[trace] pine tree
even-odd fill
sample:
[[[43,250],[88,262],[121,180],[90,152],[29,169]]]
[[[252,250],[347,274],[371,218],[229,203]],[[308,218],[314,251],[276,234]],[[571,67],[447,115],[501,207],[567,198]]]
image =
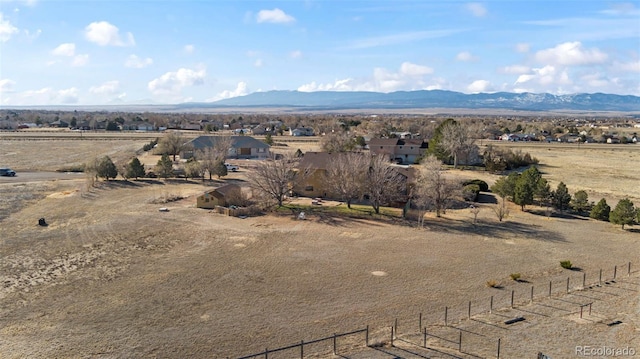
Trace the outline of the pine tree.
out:
[[[156,169],[158,176],[165,179],[173,176],[173,164],[168,154],[164,153],[158,162],[156,166]]]
[[[533,166],[524,171],[520,176],[516,182],[514,191],[513,202],[521,206],[521,209],[524,210],[525,206],[528,205],[533,204],[534,195],[538,187],[538,183],[541,179],[541,175],[537,168]]]
[[[633,225],[637,215],[634,206],[633,202],[627,198],[626,198],[619,201],[614,210],[610,211],[609,220],[610,222],[616,224],[621,224],[623,230],[625,225]]]
[[[611,211],[610,206],[609,206],[604,198],[602,198],[592,209],[590,213],[590,217],[598,220],[605,221],[609,221],[610,211]]]
[[[219,178],[220,178],[227,175],[228,173],[226,166],[223,160],[219,160],[221,161],[216,162],[215,166],[213,167],[212,172],[215,175]]]
[[[96,167],[96,173],[98,177],[104,178],[108,180],[116,177],[118,173],[117,169],[115,165],[112,161],[109,156],[105,156],[100,159]]]
[[[127,178],[133,178],[137,179],[140,177],[144,177],[146,172],[145,171],[144,166],[139,160],[136,156],[128,163],[126,170],[126,174]]]
[[[588,198],[588,194],[584,190],[580,190],[575,193],[572,200],[571,201],[571,207],[577,212],[581,213],[588,210],[589,206]]]
[[[571,200],[571,195],[570,195],[566,186],[563,182],[560,182],[557,187],[553,194],[553,203],[555,208],[561,210],[559,211],[563,211],[568,207]]]

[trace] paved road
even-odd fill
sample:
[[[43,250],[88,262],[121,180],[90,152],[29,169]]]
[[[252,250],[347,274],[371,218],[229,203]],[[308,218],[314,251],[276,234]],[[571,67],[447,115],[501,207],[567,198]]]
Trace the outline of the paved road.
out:
[[[40,171],[38,172],[18,172],[15,177],[0,176],[0,184],[9,183],[39,182],[43,181],[58,180],[65,180],[80,179],[84,178],[84,173],[56,172],[50,172]]]

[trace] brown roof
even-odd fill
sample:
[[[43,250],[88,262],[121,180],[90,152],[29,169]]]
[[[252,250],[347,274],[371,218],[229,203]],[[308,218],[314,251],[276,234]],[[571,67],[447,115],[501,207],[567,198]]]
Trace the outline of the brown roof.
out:
[[[369,142],[369,147],[374,146],[396,146],[400,140],[401,139],[395,138],[372,138]]]
[[[240,186],[239,186],[235,184],[227,184],[213,190],[206,192],[212,195],[218,194],[223,196],[227,196],[230,193],[235,191],[239,191],[241,190]]]
[[[327,169],[329,163],[337,158],[338,153],[320,152],[306,152],[302,158],[298,165],[299,168],[320,169]]]

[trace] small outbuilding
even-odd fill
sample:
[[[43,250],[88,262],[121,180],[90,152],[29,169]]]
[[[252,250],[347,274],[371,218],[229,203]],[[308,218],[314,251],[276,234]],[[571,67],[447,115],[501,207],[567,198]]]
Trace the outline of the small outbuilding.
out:
[[[218,206],[226,207],[232,199],[237,199],[241,194],[241,190],[240,186],[233,184],[227,184],[205,193],[197,197],[197,201],[196,208],[214,209]]]

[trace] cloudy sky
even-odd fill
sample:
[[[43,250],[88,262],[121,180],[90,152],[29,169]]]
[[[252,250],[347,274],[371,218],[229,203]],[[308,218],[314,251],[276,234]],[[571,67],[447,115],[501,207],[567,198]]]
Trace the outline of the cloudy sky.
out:
[[[442,89],[468,93],[506,91],[562,94],[592,92],[640,95],[640,1],[623,2],[587,0],[488,1],[480,2],[414,0],[410,1],[356,0],[220,1],[28,0],[0,0],[0,105],[85,105],[198,102],[211,101],[267,90],[332,91],[368,91],[389,92],[401,90]]]

